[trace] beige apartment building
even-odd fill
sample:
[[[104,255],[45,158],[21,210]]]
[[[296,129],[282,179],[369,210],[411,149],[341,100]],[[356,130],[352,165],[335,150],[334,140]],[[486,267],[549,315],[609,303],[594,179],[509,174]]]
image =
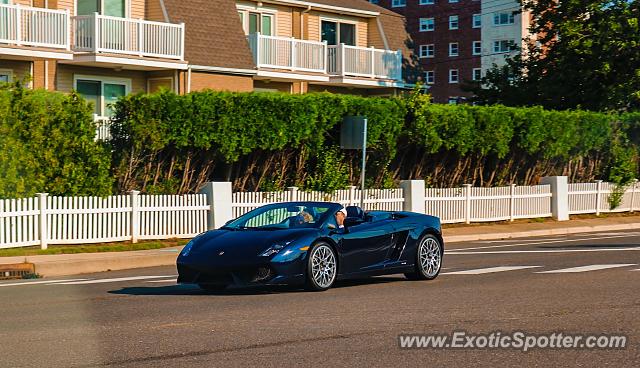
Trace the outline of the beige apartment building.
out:
[[[154,91],[165,88],[181,93],[205,89],[236,91],[278,91],[292,93],[323,91],[369,95],[390,95],[406,87],[407,72],[413,64],[403,17],[364,0],[315,0],[311,2],[290,0],[0,0],[0,81],[28,80],[31,87],[68,92],[75,89],[94,104],[97,118],[110,116],[110,103],[129,93]]]

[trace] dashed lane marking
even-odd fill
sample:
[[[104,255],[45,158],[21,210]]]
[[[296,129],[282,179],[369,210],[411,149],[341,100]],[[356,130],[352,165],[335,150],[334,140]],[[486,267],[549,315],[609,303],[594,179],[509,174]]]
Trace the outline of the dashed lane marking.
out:
[[[621,235],[619,236],[612,236],[594,237],[575,239],[562,239],[554,240],[536,241],[521,243],[509,244],[489,246],[478,247],[462,248],[449,248],[448,251],[458,251],[475,250],[497,248],[511,247],[531,245],[548,244],[570,242],[575,242],[606,239],[620,238],[631,237],[627,235]],[[447,249],[445,249],[446,254]]]
[[[594,265],[590,265],[561,269],[545,271],[537,272],[538,273],[548,274],[549,273],[576,273],[594,271],[615,268],[634,266],[637,264],[596,264]]]
[[[85,278],[83,279],[76,279],[54,280],[33,281],[21,282],[15,282],[3,284],[0,284],[0,287],[17,286],[33,285],[46,284],[54,284],[64,282],[69,282],[82,281],[89,280]]]
[[[56,283],[56,285],[81,285],[90,284],[109,283],[127,281],[146,280],[151,279],[155,279],[175,277],[177,275],[164,275],[160,276],[144,276],[126,277],[116,278],[102,279],[81,281],[67,282]]]
[[[493,267],[477,269],[449,272],[444,273],[441,275],[475,275],[492,273],[510,271],[511,271],[541,267],[543,266],[500,266],[498,267]]]

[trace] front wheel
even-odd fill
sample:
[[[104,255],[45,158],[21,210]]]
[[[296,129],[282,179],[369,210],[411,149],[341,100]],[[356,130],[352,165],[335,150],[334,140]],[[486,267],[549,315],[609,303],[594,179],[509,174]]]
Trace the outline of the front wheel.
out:
[[[415,268],[414,272],[405,274],[406,277],[413,280],[431,280],[437,277],[441,268],[443,253],[444,250],[441,241],[433,235],[427,234],[421,238],[418,244],[416,256]]]
[[[313,247],[310,251],[307,263],[307,278],[306,289],[313,291],[323,291],[329,289],[335,281],[337,274],[337,259],[336,254],[332,248],[326,243],[319,243]]]

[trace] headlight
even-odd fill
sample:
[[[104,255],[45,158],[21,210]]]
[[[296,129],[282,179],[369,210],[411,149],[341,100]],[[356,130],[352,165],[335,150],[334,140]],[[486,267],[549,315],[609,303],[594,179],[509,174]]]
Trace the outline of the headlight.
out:
[[[192,240],[188,242],[183,249],[181,253],[181,255],[185,257],[188,256],[193,246],[193,240]]]
[[[268,257],[278,253],[281,250],[285,247],[285,245],[277,244],[270,247],[259,255],[262,257]]]

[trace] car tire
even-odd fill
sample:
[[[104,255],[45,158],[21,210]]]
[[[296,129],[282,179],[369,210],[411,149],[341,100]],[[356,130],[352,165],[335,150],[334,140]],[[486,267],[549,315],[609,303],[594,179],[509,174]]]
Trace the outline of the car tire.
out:
[[[414,272],[405,273],[406,277],[411,280],[432,280],[436,278],[441,270],[444,248],[442,242],[435,236],[431,234],[426,234],[420,238],[417,244],[414,266]]]
[[[337,263],[337,254],[329,244],[322,242],[314,245],[309,251],[309,255],[307,259],[307,267],[305,288],[310,291],[324,291],[330,288],[334,283],[336,279],[338,270]]]
[[[220,284],[198,284],[199,287],[204,290],[210,292],[220,292],[226,290],[228,285]]]

